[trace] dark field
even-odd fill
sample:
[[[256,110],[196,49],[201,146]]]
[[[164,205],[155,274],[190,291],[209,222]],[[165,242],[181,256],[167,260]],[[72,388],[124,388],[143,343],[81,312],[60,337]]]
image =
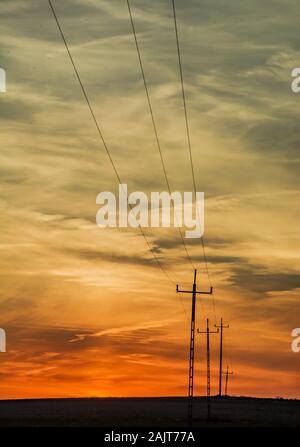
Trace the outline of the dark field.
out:
[[[136,427],[140,426],[149,427],[186,427],[186,420],[187,400],[183,398],[89,398],[85,399],[53,399],[0,401],[0,426],[89,426]],[[237,398],[212,398],[212,420],[208,422],[206,418],[206,398],[194,398],[194,426],[275,426],[300,427],[300,400]]]

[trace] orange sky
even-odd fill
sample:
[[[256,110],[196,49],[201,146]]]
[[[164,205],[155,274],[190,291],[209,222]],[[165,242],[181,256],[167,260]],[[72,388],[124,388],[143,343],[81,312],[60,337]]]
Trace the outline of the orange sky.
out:
[[[7,353],[0,353],[0,398],[92,396],[144,396],[185,395],[187,391],[190,297],[176,295],[175,289],[153,262],[142,236],[135,229],[101,229],[96,226],[96,195],[102,191],[117,192],[118,186],[83,99],[47,2],[11,0],[1,2],[3,17],[0,66],[7,71],[7,93],[0,95],[1,145],[0,178],[0,326],[7,332]],[[291,351],[291,330],[300,326],[299,203],[299,97],[290,91],[290,71],[299,64],[298,34],[300,17],[296,1],[290,0],[271,9],[257,0],[249,5],[231,0],[220,8],[214,2],[177,2],[197,189],[205,192],[205,235],[208,264],[215,291],[215,312],[211,297],[201,297],[197,305],[197,327],[204,329],[206,316],[214,325],[222,316],[231,326],[225,331],[224,364],[235,371],[230,379],[229,392],[236,395],[300,397],[299,378],[300,355]],[[120,1],[68,0],[54,3],[116,165],[130,191],[167,191],[154,138],[125,3]],[[184,125],[174,33],[170,2],[133,2],[133,8],[155,115],[172,191],[192,191],[192,183]],[[185,288],[191,287],[193,275],[176,229],[146,229],[146,235],[172,280]],[[205,336],[198,336],[196,342],[196,393],[205,393]],[[199,288],[207,290],[209,285],[205,271],[200,239],[185,241],[199,272]],[[212,335],[212,393],[217,393],[218,337]]]

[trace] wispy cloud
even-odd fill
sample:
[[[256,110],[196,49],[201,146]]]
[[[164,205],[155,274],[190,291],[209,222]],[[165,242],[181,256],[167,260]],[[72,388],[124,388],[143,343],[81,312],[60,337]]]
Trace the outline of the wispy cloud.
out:
[[[118,191],[114,174],[86,106],[47,2],[2,0],[1,64],[7,71],[8,86],[6,94],[0,96],[1,148],[0,220],[2,241],[0,247],[1,287],[1,325],[8,328],[9,354],[2,363],[2,390],[9,397],[26,395],[28,376],[33,380],[31,395],[76,395],[79,385],[88,379],[92,386],[83,385],[82,395],[132,393],[147,388],[149,395],[160,393],[164,384],[170,392],[182,392],[185,378],[188,322],[182,306],[188,315],[190,302],[186,297],[179,297],[152,261],[144,240],[135,230],[99,229],[95,225],[96,195],[102,190]],[[277,372],[283,395],[294,393],[294,373],[299,370],[298,360],[289,356],[290,326],[297,324],[299,279],[299,163],[298,146],[299,100],[290,90],[291,69],[298,65],[299,43],[298,2],[294,0],[284,2],[192,0],[178,3],[179,30],[197,189],[205,192],[205,234],[207,259],[216,293],[217,315],[231,320],[233,359],[240,369],[235,384],[237,392],[264,393],[251,377],[252,367],[264,379]],[[116,165],[130,190],[156,191],[167,190],[153,132],[125,2],[118,0],[53,0],[75,60]],[[192,191],[192,184],[180,88],[171,2],[133,0],[132,5],[155,117],[172,190]],[[148,229],[147,237],[174,281],[190,286],[192,272],[177,231]],[[201,286],[208,287],[200,240],[187,240],[186,244],[198,268]],[[199,326],[207,315],[214,319],[212,301],[204,298],[199,304]],[[157,376],[157,364],[173,372],[165,384]],[[135,370],[139,366],[140,380],[135,382]],[[37,324],[47,327],[37,331]],[[279,343],[272,350],[272,340]]]

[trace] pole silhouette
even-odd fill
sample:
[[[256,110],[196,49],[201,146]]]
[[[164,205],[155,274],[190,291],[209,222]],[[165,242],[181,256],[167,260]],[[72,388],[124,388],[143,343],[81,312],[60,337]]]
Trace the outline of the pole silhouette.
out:
[[[222,370],[223,362],[223,329],[229,328],[229,325],[225,325],[223,324],[223,320],[221,317],[221,323],[218,327],[218,325],[215,325],[216,328],[220,329],[220,356],[219,375],[219,397],[223,396],[222,395],[222,376],[223,368]]]
[[[233,371],[230,371],[229,373],[229,368],[227,364],[227,368],[225,373],[222,374],[225,374],[225,396],[228,396],[228,392],[227,394],[228,388],[228,379],[229,375],[233,375],[234,374]]]
[[[188,392],[188,424],[192,426],[193,412],[193,399],[194,377],[194,358],[195,358],[194,354],[195,330],[196,308],[196,298],[197,294],[212,294],[214,288],[210,287],[210,292],[205,292],[197,291],[196,279],[197,275],[197,271],[195,268],[194,273],[194,280],[193,284],[192,291],[183,290],[179,290],[179,286],[176,284],[176,292],[192,294],[192,303],[191,318],[190,341],[189,366]]]
[[[211,385],[210,364],[210,334],[214,334],[219,333],[219,328],[215,331],[210,331],[209,328],[209,320],[207,317],[207,326],[206,331],[200,331],[198,328],[197,332],[200,334],[203,333],[207,335],[207,411],[208,419],[210,419],[211,415],[211,408],[210,401],[211,389],[210,385]]]

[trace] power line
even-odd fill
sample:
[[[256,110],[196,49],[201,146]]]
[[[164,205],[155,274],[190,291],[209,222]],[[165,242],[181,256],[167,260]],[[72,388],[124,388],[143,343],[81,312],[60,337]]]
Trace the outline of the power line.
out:
[[[67,42],[61,26],[53,6],[51,0],[48,0],[55,20],[63,41],[75,73],[91,115],[99,136],[102,142],[119,184],[121,185],[122,183],[121,179],[113,159],[110,153],[109,148],[105,140],[92,106],[88,97],[86,90],[84,86],[77,68],[71,53]],[[161,263],[153,248],[151,246],[140,224],[139,223],[139,228],[144,239],[147,245],[149,250],[158,266],[164,274],[173,285],[175,284],[166,270]],[[131,204],[128,205],[132,211],[132,207],[133,208]]]
[[[74,60],[71,53],[67,42],[61,26],[53,6],[50,0],[48,0],[56,23],[68,54],[75,73],[90,112],[98,133],[100,137],[102,142],[119,184],[123,184],[115,164],[109,150],[109,148],[104,137],[90,102],[85,88],[82,81]],[[161,263],[153,248],[151,246],[141,226],[139,224],[139,228],[151,254],[153,257],[157,265],[173,286],[175,283]],[[179,300],[181,304],[182,308],[187,320],[188,318],[183,302],[182,297],[179,293]],[[132,205],[128,204],[131,209],[132,209]]]
[[[142,60],[141,52],[140,50],[135,27],[133,17],[129,0],[127,0],[128,11],[129,13],[131,25],[138,57],[140,67],[144,86],[148,104],[155,137],[156,142],[159,153],[160,158],[165,179],[170,196],[171,194],[171,190],[170,183],[168,177],[164,159],[158,134],[157,126],[155,120],[151,101],[145,73]],[[193,269],[195,269],[193,262],[186,245],[182,232],[180,228],[178,228],[182,243],[188,259]],[[172,206],[174,210],[174,215],[176,220],[176,215],[174,205],[172,200]]]
[[[175,0],[172,0],[173,10],[174,22],[176,41],[178,60],[180,76],[183,104],[185,120],[187,140],[188,144],[189,155],[191,168],[194,193],[196,194],[197,191],[196,184],[193,159],[191,143],[189,127],[187,111],[186,98],[184,85],[183,72],[180,49],[179,38],[177,23],[175,4]],[[210,285],[211,286],[210,276],[209,274],[206,255],[205,251],[205,247],[203,239],[203,235],[201,238],[204,255],[205,264],[206,266],[206,270]]]
[[[175,0],[172,0],[173,13],[176,42],[178,61],[180,77],[181,88],[183,104],[185,123],[189,155],[192,175],[192,179],[195,196],[197,191],[196,184],[194,166],[190,133],[188,117],[186,101],[186,97],[184,85],[183,69],[182,64],[180,47],[176,13]],[[212,283],[208,266],[208,264],[205,247],[204,236],[202,234],[201,241],[206,272],[208,280],[210,286],[212,286]],[[213,306],[214,318],[216,321],[216,315],[214,295],[213,296]],[[199,224],[201,229],[201,223],[199,219]]]

